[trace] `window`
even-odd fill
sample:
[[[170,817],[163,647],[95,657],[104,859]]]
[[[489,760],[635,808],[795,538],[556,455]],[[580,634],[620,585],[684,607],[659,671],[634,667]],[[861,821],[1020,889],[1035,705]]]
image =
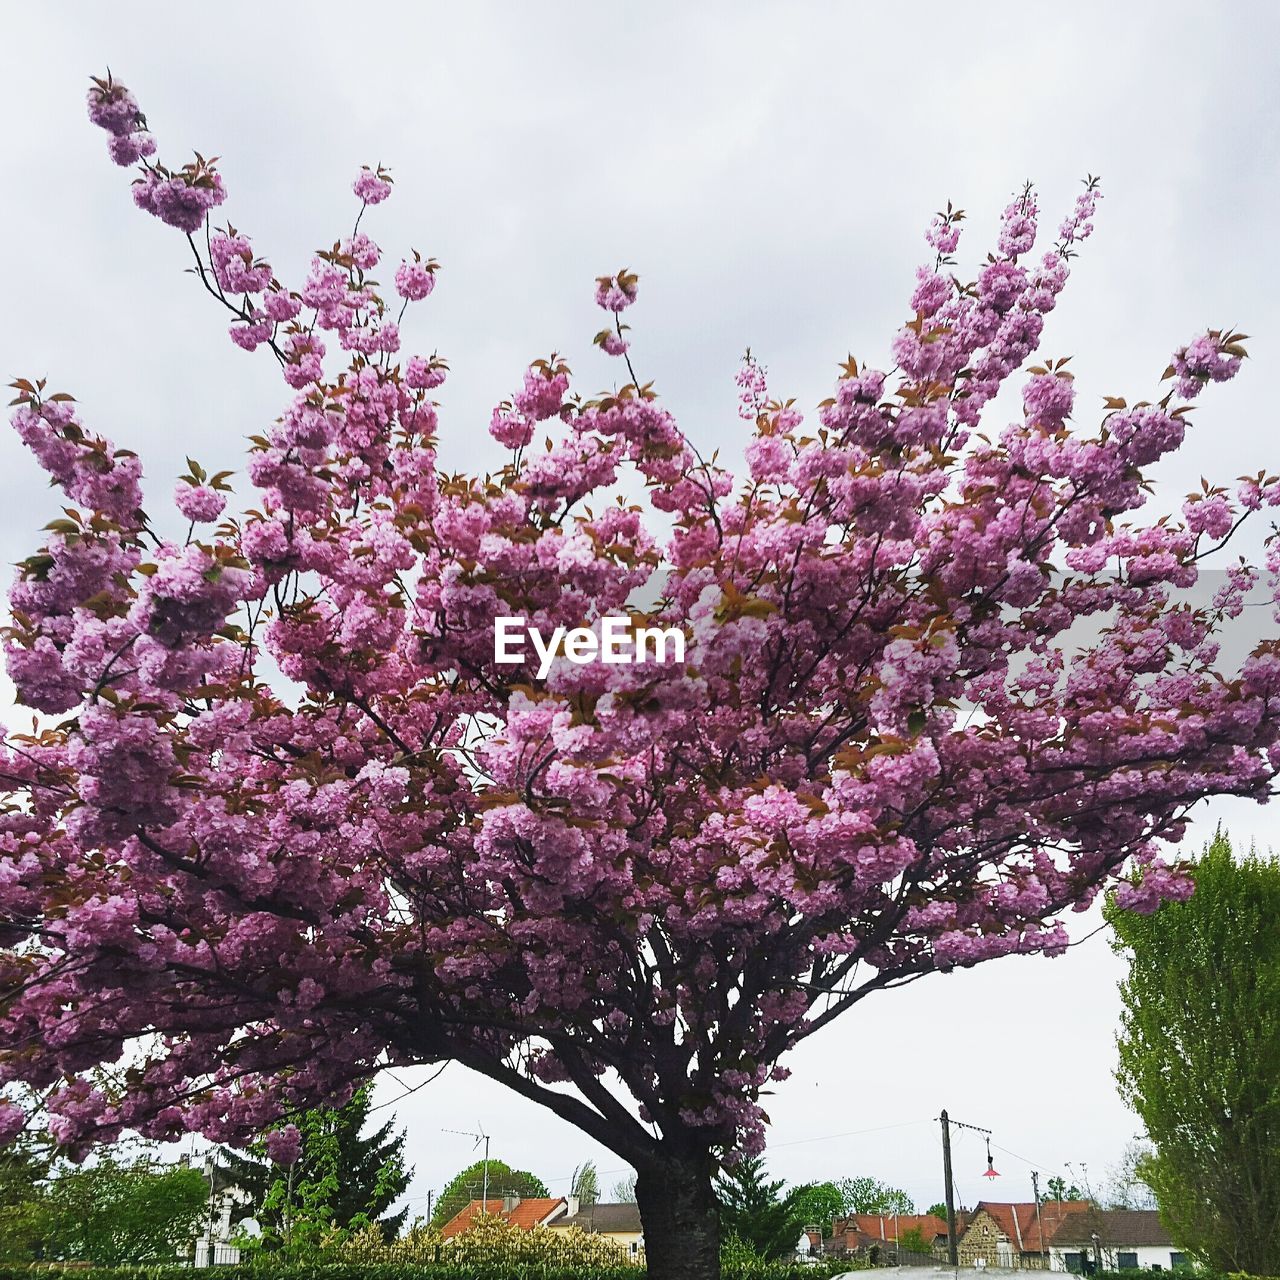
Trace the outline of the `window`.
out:
[[[1184,1253],[1180,1252],[1171,1252],[1170,1257],[1170,1263],[1171,1267],[1177,1267],[1185,1265],[1186,1261],[1186,1257]]]
[[[1138,1255],[1136,1251],[1117,1251],[1117,1265],[1118,1269],[1138,1269]]]
[[[1079,1252],[1067,1252],[1064,1256],[1065,1267],[1068,1272],[1079,1275],[1083,1273],[1083,1255]]]

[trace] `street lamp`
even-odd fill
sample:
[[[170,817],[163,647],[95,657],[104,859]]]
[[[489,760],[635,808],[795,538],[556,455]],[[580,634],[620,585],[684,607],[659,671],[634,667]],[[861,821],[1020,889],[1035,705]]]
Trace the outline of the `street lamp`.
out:
[[[988,1179],[993,1179],[1001,1176],[994,1168],[993,1160],[991,1150],[990,1137],[988,1136],[986,1142],[986,1151],[988,1164],[986,1170],[981,1176]]]

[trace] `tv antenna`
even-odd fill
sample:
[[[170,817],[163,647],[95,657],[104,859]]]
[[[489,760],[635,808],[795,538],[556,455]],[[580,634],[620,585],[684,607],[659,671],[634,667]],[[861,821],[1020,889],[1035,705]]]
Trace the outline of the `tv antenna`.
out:
[[[482,1124],[479,1132],[471,1132],[442,1128],[441,1132],[452,1133],[474,1139],[473,1150],[484,1144],[482,1198],[481,1213],[487,1213],[488,1195],[488,1170],[490,1143],[490,1137],[484,1132]]]

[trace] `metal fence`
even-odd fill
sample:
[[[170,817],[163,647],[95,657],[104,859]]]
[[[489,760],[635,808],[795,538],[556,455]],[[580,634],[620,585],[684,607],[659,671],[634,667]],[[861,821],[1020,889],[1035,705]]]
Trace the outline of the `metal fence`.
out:
[[[850,1260],[857,1259],[870,1263],[873,1267],[916,1267],[935,1268],[948,1263],[945,1248],[922,1253],[896,1247],[892,1241],[883,1241],[848,1255]],[[1050,1269],[1049,1259],[1042,1254],[993,1253],[987,1257],[962,1251],[959,1260],[960,1268],[977,1276],[986,1268],[993,1271],[1016,1270],[1041,1271]]]
[[[203,1267],[238,1264],[242,1259],[240,1249],[232,1245],[214,1242],[201,1241],[196,1245],[193,1257],[188,1260],[192,1267]]]

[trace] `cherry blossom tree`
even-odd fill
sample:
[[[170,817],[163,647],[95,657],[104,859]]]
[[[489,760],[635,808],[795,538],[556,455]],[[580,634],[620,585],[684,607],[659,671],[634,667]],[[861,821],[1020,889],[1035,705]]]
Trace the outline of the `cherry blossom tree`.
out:
[[[489,425],[510,456],[495,474],[445,474],[435,455],[443,358],[401,350],[405,310],[432,294],[439,267],[416,252],[385,268],[364,216],[394,189],[381,167],[357,175],[355,225],[291,288],[220,211],[227,194],[212,160],[166,168],[129,90],[110,78],[93,82],[88,108],[118,164],[138,167],[133,201],[184,238],[187,264],[240,347],[277,363],[287,388],[282,415],[250,440],[245,509],[226,508],[229,477],[192,465],[172,496],[188,536],[166,539],[144,512],[139,458],[93,433],[71,397],[19,379],[12,425],[69,502],[12,587],[7,669],[35,722],[3,744],[7,804],[0,818],[0,1079],[38,1091],[48,1129],[70,1149],[123,1132],[240,1142],[273,1124],[277,1160],[290,1157],[288,1117],[315,1103],[339,1104],[382,1067],[456,1060],[552,1110],[634,1165],[652,1277],[718,1275],[715,1169],[763,1146],[765,1094],[788,1050],[873,992],[1002,955],[1063,952],[1063,919],[1124,874],[1123,902],[1145,908],[1188,887],[1159,851],[1206,795],[1268,796],[1280,762],[1280,645],[1264,638],[1239,669],[1220,669],[1218,637],[1280,570],[1274,532],[1263,569],[1232,565],[1211,605],[1194,609],[1177,597],[1247,517],[1280,504],[1280,480],[1267,474],[1190,496],[1179,519],[1142,519],[1148,468],[1183,442],[1191,400],[1241,366],[1241,335],[1212,330],[1179,349],[1151,401],[1108,400],[1096,427],[1078,427],[1066,361],[1029,365],[1100,198],[1090,180],[1047,251],[1035,252],[1040,212],[1032,189],[1016,195],[974,283],[952,273],[964,215],[950,206],[934,218],[889,372],[849,359],[811,427],[748,356],[738,376],[746,471],[740,478],[700,452],[630,364],[631,271],[599,279],[600,347],[621,373],[608,395],[579,396],[559,355],[533,361]],[[622,615],[685,635],[684,660],[653,663],[495,661],[495,619],[515,616],[546,634]],[[1005,426],[986,422],[993,397],[1024,367],[1021,414]],[[25,1114],[0,1102],[0,1137],[19,1132]]]

